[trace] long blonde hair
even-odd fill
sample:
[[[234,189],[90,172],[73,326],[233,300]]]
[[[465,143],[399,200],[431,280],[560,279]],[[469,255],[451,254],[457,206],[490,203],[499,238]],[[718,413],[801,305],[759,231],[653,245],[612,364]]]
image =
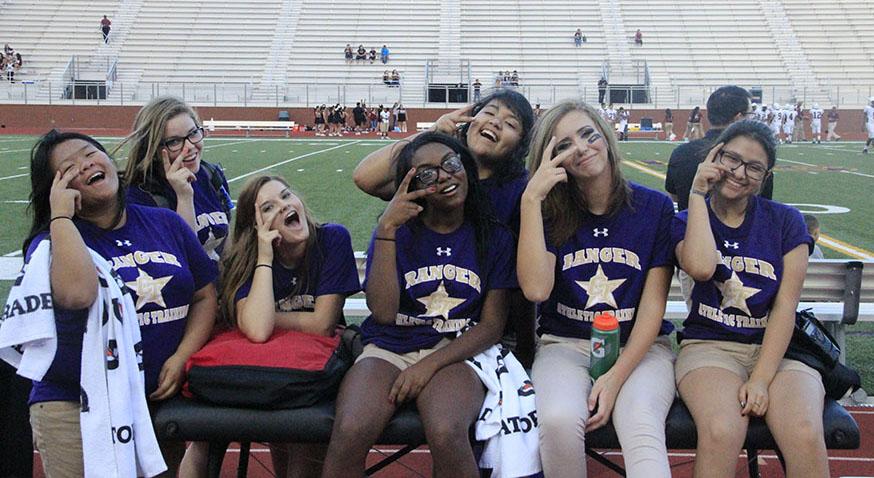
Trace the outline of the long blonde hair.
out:
[[[158,192],[167,181],[164,171],[163,162],[160,151],[166,125],[169,120],[183,113],[188,114],[197,126],[201,125],[200,119],[194,109],[182,100],[172,96],[162,96],[153,99],[138,112],[135,118],[132,132],[112,151],[115,153],[129,145],[128,159],[123,176],[125,183],[129,186],[141,186],[148,191]]]
[[[258,237],[256,221],[256,199],[261,187],[272,181],[277,181],[289,188],[288,182],[280,176],[262,175],[249,179],[241,191],[236,206],[236,216],[233,232],[229,244],[225,247],[221,262],[220,298],[221,297],[219,324],[227,328],[236,327],[236,294],[244,283],[253,277],[258,251]],[[307,285],[311,265],[319,268],[320,260],[312,260],[314,254],[322,254],[317,244],[320,226],[308,208],[304,205],[304,213],[307,220],[309,232],[303,260],[297,270],[300,278],[291,295],[295,295]]]
[[[621,155],[612,128],[598,113],[593,107],[579,100],[565,100],[546,111],[536,125],[528,158],[528,168],[532,175],[541,165],[546,147],[553,135],[558,122],[572,111],[579,111],[585,114],[591,119],[608,145],[608,160],[612,179],[607,215],[613,215],[625,205],[631,205],[631,190],[620,169]],[[556,247],[567,241],[591,215],[585,197],[572,179],[567,182],[557,184],[547,195],[542,205],[544,222],[549,225],[549,242]]]

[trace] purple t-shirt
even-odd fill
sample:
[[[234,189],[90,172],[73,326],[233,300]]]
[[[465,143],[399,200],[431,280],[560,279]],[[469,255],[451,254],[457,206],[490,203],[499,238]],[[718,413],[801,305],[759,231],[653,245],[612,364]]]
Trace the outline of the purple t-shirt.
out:
[[[722,258],[710,280],[695,283],[691,294],[692,308],[684,324],[682,339],[708,339],[760,344],[764,335],[768,314],[780,285],[783,269],[783,256],[801,244],[813,245],[800,212],[796,209],[758,196],[752,196],[743,223],[737,228],[728,227],[718,219],[708,205],[710,222],[718,252]],[[685,237],[688,211],[682,211],[674,218],[671,230],[673,249]]]
[[[672,266],[673,260],[670,244],[670,226],[674,212],[673,203],[665,194],[631,182],[631,207],[625,206],[613,216],[595,216],[576,231],[575,235],[558,248],[551,246],[547,238],[547,250],[556,257],[554,286],[548,300],[538,305],[538,333],[566,337],[587,339],[591,337],[592,322],[598,313],[611,311],[620,323],[620,342],[624,345],[630,334],[636,318],[648,271],[655,267]],[[669,334],[673,329],[672,323],[663,320],[660,334]]]
[[[356,293],[361,290],[350,234],[341,224],[325,224],[318,229],[317,249],[309,258],[307,280],[302,284],[296,294],[292,295],[301,279],[297,271],[283,266],[275,256],[272,269],[274,298],[276,302],[276,311],[280,312],[303,311],[314,312],[315,301],[317,297],[330,294],[339,294],[345,297]],[[252,278],[240,286],[234,301],[238,301],[248,296],[251,288]]]
[[[192,182],[196,232],[199,241],[208,255],[214,262],[218,263],[226,239],[229,233],[229,217],[223,204],[230,199],[228,194],[229,188],[227,181],[219,167],[213,167],[222,183],[223,191],[216,191],[205,166],[201,166],[196,175],[197,180]],[[127,202],[153,207],[159,206],[151,194],[136,186],[128,187]],[[177,204],[175,193],[168,184],[163,187],[161,196],[167,198],[169,208],[175,211]]]
[[[362,334],[365,344],[370,343],[397,353],[404,353],[432,347],[444,337],[452,338],[470,322],[478,322],[486,292],[493,289],[513,289],[518,287],[515,272],[515,242],[507,228],[495,226],[488,241],[487,252],[482,264],[477,264],[474,228],[467,221],[454,232],[447,234],[432,232],[419,221],[402,226],[396,233],[396,250],[397,280],[400,287],[400,301],[395,324],[385,325],[377,323],[371,315],[362,323]],[[368,251],[366,285],[371,269],[374,241],[372,238]]]
[[[125,225],[115,230],[103,230],[87,222],[76,219],[75,223],[87,246],[106,259],[130,290],[135,305],[142,338],[146,394],[152,393],[157,388],[158,376],[164,363],[176,350],[184,334],[189,308],[195,292],[216,280],[217,268],[205,253],[191,229],[176,213],[165,209],[128,204]],[[46,401],[79,401],[82,336],[87,318],[87,310],[74,311],[55,309],[59,350],[43,381],[34,383],[30,398],[31,403]],[[26,259],[27,261],[39,242],[49,238],[47,233],[36,237],[30,245]]]
[[[521,197],[527,185],[528,179],[528,172],[524,171],[519,177],[500,183],[491,177],[480,181],[481,185],[489,198],[491,203],[492,211],[499,222],[509,227],[514,234],[518,235],[520,224],[520,213]]]

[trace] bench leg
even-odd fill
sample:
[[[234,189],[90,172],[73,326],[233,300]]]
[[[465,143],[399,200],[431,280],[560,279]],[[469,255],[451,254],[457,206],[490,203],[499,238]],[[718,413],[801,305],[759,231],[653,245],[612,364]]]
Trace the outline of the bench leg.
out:
[[[209,442],[207,472],[210,478],[218,478],[220,477],[223,460],[229,443],[227,442]]]
[[[748,463],[748,470],[750,478],[759,478],[758,455],[758,450],[752,449],[747,449]]]
[[[614,463],[602,455],[598,452],[587,446],[586,446],[585,450],[586,454],[599,463],[603,465],[619,475],[625,477],[626,473],[625,469]]]
[[[376,464],[365,470],[365,476],[371,476],[391,464],[420,446],[419,444],[410,444],[397,451]]]
[[[237,470],[237,478],[247,478],[247,472],[251,442],[240,442],[240,453],[238,465]]]

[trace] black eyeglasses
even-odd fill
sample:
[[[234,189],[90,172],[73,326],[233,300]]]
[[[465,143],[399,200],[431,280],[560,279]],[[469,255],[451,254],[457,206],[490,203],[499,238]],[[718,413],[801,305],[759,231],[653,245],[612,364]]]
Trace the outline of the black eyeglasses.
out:
[[[171,152],[177,152],[182,149],[185,141],[188,140],[193,145],[202,141],[204,137],[204,127],[196,127],[185,136],[183,137],[172,137],[162,141],[163,146],[167,148]]]
[[[441,169],[449,174],[453,174],[463,170],[464,168],[460,156],[456,154],[448,157],[443,160],[438,168],[437,166],[424,167],[418,170],[417,174],[413,177],[424,187],[428,187],[436,183],[439,177],[439,170]]]
[[[745,161],[735,156],[731,153],[721,150],[718,155],[717,158],[720,163],[726,166],[733,172],[743,166],[746,177],[753,180],[760,181],[766,176],[769,170],[767,168],[756,162]]]

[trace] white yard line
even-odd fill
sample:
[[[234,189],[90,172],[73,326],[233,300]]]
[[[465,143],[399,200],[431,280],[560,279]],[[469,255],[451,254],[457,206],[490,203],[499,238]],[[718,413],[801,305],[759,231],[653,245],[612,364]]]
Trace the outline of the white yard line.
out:
[[[342,144],[333,147],[301,155],[258,169],[235,177],[228,180],[229,183],[235,182],[258,173],[269,170],[288,163],[301,159],[326,152],[348,146],[349,144]],[[356,142],[350,143],[353,144]]]
[[[5,180],[17,178],[22,177],[29,176],[29,173],[21,173],[23,174],[11,175],[13,176],[0,177],[0,181]]]

